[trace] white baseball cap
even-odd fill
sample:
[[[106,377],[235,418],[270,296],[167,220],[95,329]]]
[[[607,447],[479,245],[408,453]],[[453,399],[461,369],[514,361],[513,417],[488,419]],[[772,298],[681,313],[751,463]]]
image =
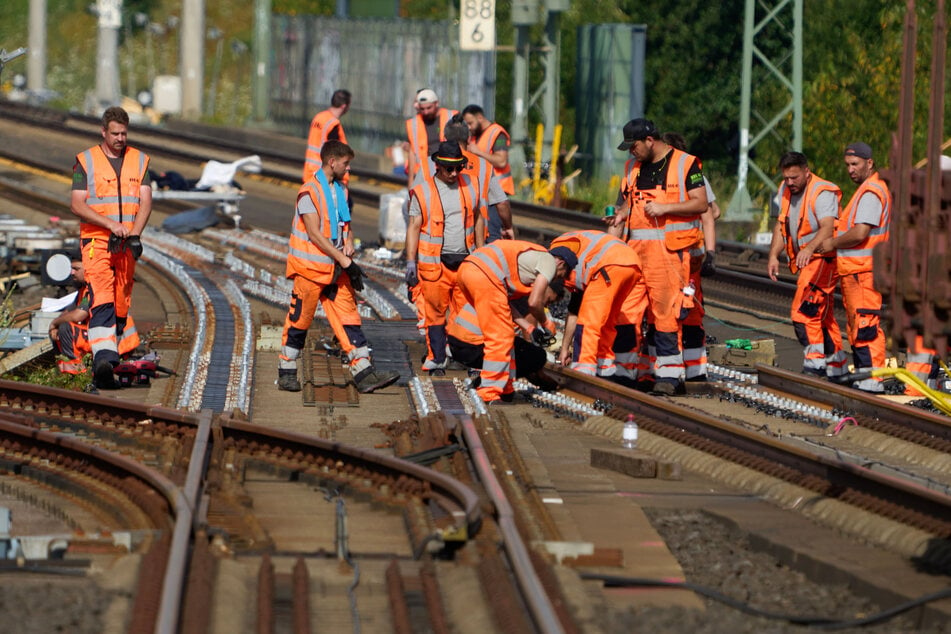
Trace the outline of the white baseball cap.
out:
[[[434,103],[439,101],[437,94],[431,89],[427,88],[419,91],[416,96],[416,102],[420,104]]]

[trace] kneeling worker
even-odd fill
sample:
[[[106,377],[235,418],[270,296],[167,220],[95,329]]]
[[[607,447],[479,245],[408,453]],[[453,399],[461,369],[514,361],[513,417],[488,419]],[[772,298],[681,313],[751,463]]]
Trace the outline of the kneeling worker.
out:
[[[457,283],[465,299],[475,310],[484,339],[484,359],[480,375],[479,396],[487,403],[511,399],[514,394],[513,380],[515,372],[513,353],[513,336],[515,325],[510,300],[528,297],[528,311],[538,324],[530,333],[535,344],[547,345],[553,337],[555,327],[545,316],[545,298],[550,284],[557,280],[563,280],[569,271],[577,265],[577,259],[569,252],[558,257],[536,244],[519,240],[501,240],[476,250],[464,260],[458,271]]]
[[[297,372],[297,362],[319,301],[342,349],[346,354],[353,380],[359,392],[368,393],[394,383],[400,377],[398,372],[377,372],[371,364],[367,341],[362,329],[354,292],[363,289],[363,273],[351,257],[354,251],[348,239],[350,217],[346,190],[341,181],[348,172],[354,152],[347,144],[331,139],[321,149],[321,166],[299,192],[291,231],[286,276],[294,282],[291,300],[284,327],[279,365],[278,389],[295,392],[301,390]]]
[[[55,351],[61,358],[56,361],[61,373],[80,374],[86,372],[82,356],[93,353],[88,338],[88,323],[91,307],[91,300],[81,257],[78,253],[71,258],[71,272],[77,291],[76,299],[59,315],[50,322],[48,334]],[[128,315],[125,327],[117,343],[119,357],[127,355],[138,347],[140,339],[131,315]]]

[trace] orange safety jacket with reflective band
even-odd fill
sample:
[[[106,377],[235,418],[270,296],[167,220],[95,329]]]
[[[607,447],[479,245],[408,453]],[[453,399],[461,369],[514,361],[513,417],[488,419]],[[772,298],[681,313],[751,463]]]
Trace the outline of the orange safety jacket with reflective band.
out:
[[[322,165],[320,154],[322,148],[327,141],[334,128],[338,129],[338,140],[347,144],[345,133],[340,121],[329,109],[319,113],[313,118],[309,134],[303,170],[303,181],[307,182]]]
[[[481,200],[480,211],[486,222],[485,229],[488,236],[488,210],[487,208],[489,195],[490,183],[492,177],[491,164],[487,161],[463,149],[463,154],[468,162],[462,173],[476,179]]]
[[[149,163],[149,157],[135,148],[127,147],[122,162],[121,172],[117,179],[116,173],[101,147],[97,145],[77,155],[76,159],[82,166],[87,176],[87,195],[85,201],[95,212],[117,222],[131,230],[140,205],[140,188],[145,180]],[[80,236],[85,239],[98,238],[108,240],[111,234],[109,229],[89,223],[80,222]]]
[[[571,291],[583,291],[588,284],[607,265],[636,266],[639,262],[638,256],[625,242],[604,232],[591,230],[569,232],[554,239],[551,244],[552,249],[561,246],[567,247],[578,256],[578,264],[569,274],[565,281],[565,286]]]
[[[424,280],[433,281],[438,280],[442,273],[441,256],[444,238],[445,220],[443,204],[439,195],[435,179],[426,179],[410,191],[410,198],[417,198],[420,207],[422,224],[419,239],[417,256],[419,277]],[[458,194],[462,211],[466,247],[470,253],[475,247],[475,235],[474,228],[476,207],[481,205],[477,181],[464,174],[459,176]]]
[[[821,192],[830,191],[835,195],[838,208],[842,193],[838,186],[817,176],[812,174],[803,193],[799,208],[800,212],[798,231],[795,241],[790,238],[789,210],[790,212],[791,193],[784,183],[780,190],[780,213],[778,221],[784,241],[791,273],[797,273],[799,269],[796,263],[796,254],[807,244],[814,239],[819,229],[819,221],[816,215],[815,208],[816,199]],[[823,257],[827,258],[837,255],[833,253],[813,253],[812,258]]]
[[[335,260],[324,252],[309,239],[302,215],[295,208],[295,215],[289,240],[289,250],[286,268],[286,277],[290,278],[297,274],[319,284],[330,284],[333,280]],[[333,222],[329,210],[334,203],[326,199],[323,189],[317,179],[311,179],[308,183],[304,184],[298,192],[298,201],[304,196],[309,196],[315,205],[321,234],[329,240],[333,240],[334,231]],[[346,207],[346,198],[339,193],[344,191],[343,187],[338,187],[336,182],[330,185],[337,191],[337,208]],[[342,231],[348,231],[346,225]]]
[[[844,213],[838,218],[836,235],[842,235],[855,226],[859,202],[863,195],[872,194],[878,198],[883,208],[880,225],[871,228],[865,240],[858,244],[849,248],[838,248],[837,253],[837,267],[840,275],[848,275],[865,272],[873,272],[873,249],[879,244],[886,242],[889,238],[890,219],[892,203],[892,197],[886,184],[875,171],[862,183],[851,198]]]
[[[669,250],[675,251],[694,247],[698,242],[702,243],[703,238],[699,214],[683,215],[666,215],[656,218],[649,218],[643,210],[646,203],[652,201],[663,203],[677,203],[686,201],[688,197],[686,186],[687,173],[696,157],[672,147],[668,157],[669,165],[667,171],[665,187],[652,190],[639,190],[636,185],[642,162],[633,158],[628,160],[625,167],[626,176],[624,192],[630,207],[626,228],[628,241],[663,240]]]
[[[491,154],[499,136],[504,136],[506,141],[510,141],[510,136],[502,126],[493,122],[488,126],[476,140],[476,145],[479,150],[487,154]],[[501,188],[509,196],[514,195],[515,191],[514,184],[514,180],[511,173],[510,165],[506,164],[504,168],[497,168],[493,166],[494,173],[499,177]]]
[[[543,247],[521,240],[500,240],[476,250],[468,256],[464,263],[472,263],[485,273],[490,280],[497,281],[506,291],[509,299],[516,299],[530,295],[532,287],[523,283],[520,279],[518,273],[518,256],[528,251],[547,251]]]
[[[424,171],[429,155],[429,142],[425,122],[420,114],[405,120],[406,130],[411,152],[416,156],[418,168]],[[439,107],[437,111],[439,134],[439,141],[445,141],[444,130],[448,121],[457,111]]]

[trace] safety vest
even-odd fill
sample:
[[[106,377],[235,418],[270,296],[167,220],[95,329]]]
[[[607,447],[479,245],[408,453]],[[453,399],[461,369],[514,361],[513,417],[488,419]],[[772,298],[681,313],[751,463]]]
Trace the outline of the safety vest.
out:
[[[339,131],[339,141],[346,143],[346,137],[339,119],[329,109],[316,114],[312,121],[308,137],[308,141],[303,170],[303,182],[307,182],[322,165],[320,154],[322,148],[328,140],[329,135],[336,127]]]
[[[892,197],[886,184],[875,171],[858,188],[848,203],[845,213],[840,216],[837,223],[837,236],[843,234],[855,226],[859,202],[863,195],[872,194],[879,199],[883,209],[880,225],[871,228],[865,240],[850,248],[838,248],[837,253],[837,265],[840,276],[873,271],[872,255],[874,247],[889,240],[889,234]]]
[[[420,206],[422,223],[417,254],[419,278],[429,281],[436,281],[442,275],[441,256],[444,239],[445,218],[443,205],[434,179],[428,179],[411,189],[410,200],[415,197]],[[458,193],[462,210],[466,249],[471,252],[475,247],[474,223],[476,206],[481,206],[477,182],[467,175],[461,175],[458,179]]]
[[[815,212],[815,203],[819,194],[826,191],[830,191],[835,195],[837,208],[841,199],[841,191],[836,185],[817,176],[812,174],[805,188],[800,203],[800,213],[798,233],[794,240],[790,239],[789,214],[790,209],[791,193],[784,183],[780,188],[780,213],[778,221],[785,244],[790,269],[792,273],[797,273],[799,269],[796,263],[796,254],[807,244],[814,239],[819,229],[819,222]],[[825,253],[821,254],[813,253],[813,258],[822,257],[829,257],[836,254]]]
[[[703,240],[700,218],[700,214],[682,215],[666,215],[650,219],[643,210],[646,203],[652,201],[663,203],[679,203],[687,200],[686,177],[695,157],[672,147],[667,157],[669,164],[664,188],[658,187],[654,190],[638,190],[636,184],[641,168],[641,161],[632,158],[627,161],[626,166],[625,193],[631,210],[627,220],[626,230],[629,243],[648,240],[662,240],[668,249],[673,251],[691,248]]]
[[[476,346],[484,344],[484,336],[478,322],[478,317],[474,307],[470,304],[466,303],[457,313],[455,318],[447,324],[447,335],[454,337],[463,342]]]
[[[491,154],[499,136],[504,136],[508,144],[510,140],[510,136],[504,128],[497,123],[493,122],[486,128],[476,140],[476,145],[479,150],[487,154]],[[494,173],[499,177],[501,188],[509,196],[514,195],[515,191],[513,178],[511,172],[510,165],[506,164],[503,168],[498,168],[493,166]]]
[[[145,180],[149,163],[149,156],[130,146],[126,148],[119,177],[100,146],[95,146],[77,155],[76,159],[82,166],[87,176],[87,194],[85,202],[97,213],[121,224],[131,231],[141,202],[140,189]],[[109,229],[89,223],[80,222],[80,236],[85,239],[98,238],[108,240],[111,233]]]
[[[500,240],[476,250],[468,256],[463,264],[470,263],[478,267],[490,280],[497,281],[506,291],[509,299],[516,299],[530,295],[531,286],[523,283],[520,279],[518,273],[518,256],[528,251],[546,251],[543,247],[521,240]]]
[[[426,165],[429,154],[429,141],[426,129],[426,125],[420,114],[405,120],[407,136],[410,146],[410,151],[416,158],[417,170],[421,169]],[[439,107],[437,111],[439,134],[439,141],[445,141],[444,130],[449,118],[458,113],[457,111]],[[410,183],[414,183],[414,174],[410,174]]]
[[[638,256],[624,241],[600,231],[588,230],[568,232],[554,239],[551,244],[552,249],[561,246],[567,247],[578,256],[578,263],[565,280],[565,285],[569,290],[582,291],[598,273],[608,265],[627,266],[636,266],[639,262]]]
[[[302,215],[295,209],[295,215],[289,240],[289,250],[286,268],[286,277],[290,278],[295,275],[300,275],[318,284],[330,284],[333,279],[335,260],[321,250],[309,239]],[[349,221],[349,216],[347,209],[346,195],[344,187],[336,182],[328,185],[336,192],[336,208],[332,199],[328,200],[326,191],[318,179],[311,179],[300,188],[297,198],[298,202],[303,196],[309,196],[315,205],[321,234],[332,242],[336,234],[338,220]]]

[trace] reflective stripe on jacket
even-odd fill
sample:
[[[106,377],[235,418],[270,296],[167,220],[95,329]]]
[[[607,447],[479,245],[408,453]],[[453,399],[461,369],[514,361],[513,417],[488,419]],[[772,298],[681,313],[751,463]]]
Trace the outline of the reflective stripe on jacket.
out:
[[[559,246],[567,247],[578,256],[578,264],[569,274],[564,284],[571,290],[582,291],[598,273],[608,265],[633,266],[638,265],[638,256],[625,242],[602,231],[587,230],[568,232],[554,239],[551,244],[552,249]]]
[[[696,157],[672,147],[667,159],[670,163],[667,170],[664,189],[659,187],[653,190],[638,190],[636,185],[642,162],[632,158],[626,164],[625,194],[631,211],[627,219],[627,240],[663,240],[667,248],[673,251],[690,248],[703,240],[699,213],[688,215],[666,215],[656,218],[648,218],[643,207],[650,201],[662,203],[678,203],[687,201],[686,176]]]
[[[303,182],[307,182],[322,165],[320,154],[321,150],[334,128],[338,129],[338,140],[346,144],[346,137],[339,119],[329,110],[320,112],[313,118],[310,129],[303,170]]]
[[[789,237],[789,217],[791,197],[791,193],[784,183],[780,188],[780,213],[778,221],[784,240],[791,273],[799,272],[795,262],[797,253],[807,244],[814,239],[819,229],[819,222],[815,210],[815,203],[820,193],[830,191],[836,196],[837,207],[841,200],[842,193],[839,187],[832,183],[820,178],[813,173],[809,179],[802,196],[799,209],[800,214],[798,232],[795,243]],[[813,253],[813,258],[822,257],[828,257],[836,254],[822,253]]]
[[[131,231],[140,204],[140,188],[145,180],[149,163],[149,157],[135,148],[127,147],[122,162],[121,172],[117,179],[115,170],[100,146],[97,145],[77,155],[76,159],[82,166],[87,176],[87,193],[85,201],[95,212],[116,222],[120,222]],[[111,233],[109,229],[85,222],[80,222],[80,234],[83,239],[98,238],[108,240]]]
[[[332,282],[335,260],[317,247],[310,239],[302,216],[295,207],[295,214],[289,241],[289,250],[286,268],[286,276],[300,275],[318,284],[328,284]],[[332,241],[334,233],[333,223],[330,217],[329,205],[323,189],[316,179],[311,179],[308,183],[304,184],[298,192],[297,201],[304,196],[309,196],[317,209],[317,217],[321,234],[327,239]],[[346,207],[346,200],[339,195],[343,188],[338,188],[338,206]]]
[[[410,198],[416,198],[420,206],[422,223],[420,231],[417,256],[419,276],[425,280],[433,281],[439,278],[441,271],[441,256],[444,238],[445,220],[444,210],[435,179],[426,179],[410,191]],[[463,224],[466,247],[470,253],[475,247],[474,227],[476,208],[481,206],[477,181],[464,174],[459,176],[458,193],[463,216]]]
[[[463,264],[470,263],[476,266],[485,273],[490,280],[498,282],[506,291],[509,299],[517,299],[529,295],[532,287],[523,283],[520,279],[518,273],[518,256],[528,251],[547,251],[542,247],[533,243],[520,240],[500,240],[476,250],[466,258]]]
[[[889,240],[889,234],[892,198],[886,183],[880,177],[876,171],[862,183],[851,198],[844,213],[838,219],[836,236],[842,235],[855,226],[859,202],[863,195],[870,193],[878,198],[883,209],[880,225],[871,228],[865,240],[849,249],[839,248],[837,252],[837,267],[840,275],[847,275],[864,272],[870,272],[874,269],[872,255],[874,247]]]
[[[487,154],[491,154],[499,136],[504,136],[507,141],[510,141],[510,136],[504,128],[497,123],[493,122],[481,134],[476,141],[476,145],[479,150]],[[493,166],[494,173],[499,177],[501,188],[509,196],[514,195],[515,191],[513,178],[511,172],[510,165],[506,164],[504,168],[497,168]]]
[[[417,170],[421,170],[425,168],[429,154],[429,142],[425,123],[421,115],[417,115],[406,120],[405,124],[410,150],[416,158]],[[439,141],[445,141],[444,130],[449,118],[458,113],[455,111],[440,107],[437,111],[439,134]],[[414,174],[410,174],[410,183],[414,183]]]

